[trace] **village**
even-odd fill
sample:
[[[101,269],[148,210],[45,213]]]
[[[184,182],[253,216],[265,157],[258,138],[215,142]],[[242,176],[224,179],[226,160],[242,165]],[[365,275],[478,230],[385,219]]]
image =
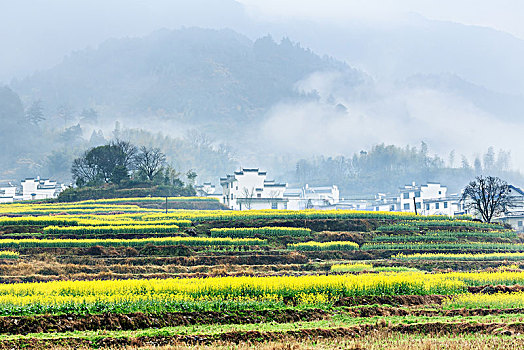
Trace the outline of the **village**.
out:
[[[220,179],[220,188],[208,182],[196,186],[197,196],[216,198],[231,210],[254,210],[277,209],[300,210],[306,209],[329,210],[353,210],[391,212],[405,212],[428,216],[433,215],[443,215],[453,217],[459,215],[470,214],[463,203],[461,194],[455,193],[448,193],[448,188],[438,182],[429,182],[425,184],[413,183],[399,187],[398,192],[393,194],[378,193],[364,198],[341,197],[337,185],[315,186],[306,185],[302,187],[292,188],[286,183],[280,183],[267,178],[267,172],[256,168],[243,168]],[[513,198],[516,205],[512,207],[502,217],[498,217],[494,220],[507,223],[520,232],[524,232],[524,191],[520,188],[509,184],[509,193]]]
[[[220,187],[208,182],[195,186],[196,196],[214,198],[231,210],[302,210],[306,209],[325,210],[351,210],[385,212],[404,212],[427,216],[435,215],[453,216],[471,214],[467,210],[460,193],[448,193],[448,188],[437,181],[424,184],[413,183],[398,187],[398,193],[379,193],[367,196],[341,196],[337,185],[313,186],[306,184],[301,187],[289,187],[287,183],[283,183],[268,179],[267,172],[256,168],[242,168],[237,171],[220,178]],[[10,183],[0,185],[0,203],[10,203],[20,201],[54,199],[69,186],[50,179],[42,178],[38,177],[22,179],[20,186]],[[495,221],[509,224],[519,232],[524,232],[524,191],[517,186],[509,185],[509,192],[515,204],[504,215],[497,217]]]

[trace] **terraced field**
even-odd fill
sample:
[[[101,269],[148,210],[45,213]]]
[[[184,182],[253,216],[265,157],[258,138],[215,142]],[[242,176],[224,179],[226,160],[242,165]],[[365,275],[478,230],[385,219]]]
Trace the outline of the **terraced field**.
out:
[[[478,222],[466,217],[427,217],[401,213],[338,211],[244,211],[164,209],[165,198],[142,198],[60,203],[5,204],[0,209],[0,348],[98,348],[103,347],[228,348],[352,348],[356,349],[475,348],[524,348],[524,319],[524,240],[506,227]],[[197,207],[205,201],[197,198],[169,198],[168,208]]]

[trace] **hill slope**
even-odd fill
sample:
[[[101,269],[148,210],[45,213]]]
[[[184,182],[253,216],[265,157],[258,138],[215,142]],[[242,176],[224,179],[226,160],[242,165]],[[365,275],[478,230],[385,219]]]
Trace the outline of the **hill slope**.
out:
[[[215,30],[191,28],[173,31],[161,30],[143,38],[108,40],[95,49],[88,49],[68,55],[62,63],[50,70],[37,73],[21,81],[15,81],[12,85],[24,100],[43,99],[51,112],[63,104],[75,110],[95,106],[109,114],[142,115],[146,114],[167,115],[181,121],[201,122],[224,120],[252,120],[278,101],[303,97],[293,88],[296,82],[317,71],[342,71],[356,84],[367,78],[363,74],[342,63],[329,58],[323,58],[285,39],[278,43],[267,37],[253,41],[230,30]]]

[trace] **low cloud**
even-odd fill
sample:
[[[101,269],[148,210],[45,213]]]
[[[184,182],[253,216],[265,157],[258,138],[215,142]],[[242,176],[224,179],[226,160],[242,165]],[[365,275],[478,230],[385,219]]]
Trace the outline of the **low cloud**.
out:
[[[335,73],[316,73],[297,84],[297,89],[304,93],[317,93],[319,100],[302,103],[283,103],[274,107],[268,114],[262,129],[263,139],[276,150],[282,150],[305,157],[316,155],[349,155],[379,143],[418,146],[422,140],[429,144],[431,151],[445,158],[452,149],[458,154],[464,154],[470,158],[477,154],[484,153],[489,146],[512,151],[514,165],[524,169],[524,154],[520,149],[520,136],[524,130],[524,124],[501,121],[494,116],[478,108],[469,101],[455,95],[424,88],[404,88],[396,86],[376,86],[373,95],[359,87],[348,87],[340,83],[344,79]],[[365,91],[358,100],[354,98],[354,92],[359,90]]]

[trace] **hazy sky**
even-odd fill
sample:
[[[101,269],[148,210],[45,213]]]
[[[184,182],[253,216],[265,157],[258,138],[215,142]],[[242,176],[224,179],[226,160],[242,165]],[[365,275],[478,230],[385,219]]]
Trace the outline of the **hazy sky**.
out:
[[[11,78],[24,76],[35,70],[47,68],[59,62],[63,56],[71,51],[93,46],[111,37],[142,36],[160,28],[177,28],[181,26],[230,27],[238,30],[247,27],[242,21],[306,19],[318,21],[341,22],[354,19],[369,20],[395,20],[409,13],[417,13],[431,19],[437,19],[493,27],[524,39],[524,23],[521,18],[524,11],[524,1],[520,0],[341,0],[242,0],[238,2],[231,0],[25,0],[0,0],[0,41],[3,50],[0,59],[0,83],[7,83]],[[241,4],[247,5],[247,18]]]
[[[442,20],[474,25],[486,26],[510,33],[524,40],[524,1],[520,0],[321,0],[238,0],[243,4],[247,5],[252,15],[276,19],[284,19],[292,17],[305,18],[315,20],[331,20],[341,22],[348,19],[389,20],[401,17],[410,12],[419,14],[430,19]]]

